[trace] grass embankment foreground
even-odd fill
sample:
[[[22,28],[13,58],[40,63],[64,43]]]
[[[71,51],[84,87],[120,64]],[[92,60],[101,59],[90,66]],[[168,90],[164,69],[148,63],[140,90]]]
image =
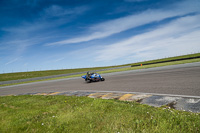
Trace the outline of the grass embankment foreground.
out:
[[[86,97],[78,97],[56,96],[37,96],[26,95],[22,96],[10,96],[0,97],[0,132],[71,132],[114,132],[180,132],[200,132],[200,113],[192,113],[174,110],[175,109],[168,109],[165,107],[157,108],[146,105],[142,105],[138,103],[134,102],[125,102],[116,100],[112,100],[94,99]]]

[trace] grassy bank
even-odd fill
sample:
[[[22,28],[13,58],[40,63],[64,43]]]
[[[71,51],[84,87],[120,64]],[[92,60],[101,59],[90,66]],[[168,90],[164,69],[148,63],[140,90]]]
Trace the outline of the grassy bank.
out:
[[[133,102],[126,102],[114,100],[93,99],[85,97],[77,97],[55,96],[31,96],[26,95],[24,96],[12,96],[0,97],[0,132],[71,132],[114,132],[180,132],[200,132],[200,127],[199,123],[200,119],[200,114],[179,111],[171,109],[159,108],[151,107],[147,105],[143,105]]]
[[[187,58],[192,58],[190,59],[194,58],[198,58],[196,57],[200,58],[200,53],[196,53],[196,54],[183,55],[183,56],[170,57],[166,58],[153,60],[141,62],[131,64],[131,66],[140,66],[140,64],[144,64],[142,65],[148,64],[146,65],[151,64],[155,64],[163,62],[163,63],[166,62],[173,62],[177,60],[177,61],[180,60],[191,60]]]

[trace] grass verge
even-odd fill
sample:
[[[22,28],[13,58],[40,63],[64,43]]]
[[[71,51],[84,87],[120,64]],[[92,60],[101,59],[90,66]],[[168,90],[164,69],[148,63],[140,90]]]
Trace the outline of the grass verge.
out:
[[[10,96],[0,97],[0,132],[71,132],[96,132],[163,132],[200,132],[200,127],[199,123],[200,119],[200,113],[192,113],[174,110],[172,109],[167,109],[163,107],[159,108],[152,107],[147,105],[142,105],[138,103],[134,102],[125,102],[116,100],[112,100],[94,99],[86,97],[78,97],[56,96],[42,96],[25,95],[21,96]]]
[[[199,58],[200,57],[200,53],[194,53],[196,54],[183,55],[181,56],[171,57],[160,59],[152,60],[141,62],[131,64],[131,66],[140,66],[140,64],[146,65],[150,64],[154,64],[167,62],[171,62],[181,60],[188,60],[196,58]]]
[[[130,70],[143,69],[157,67],[172,65],[183,64],[187,63],[200,62],[200,59],[193,59],[189,60],[179,61],[164,63],[161,63],[149,65],[139,66],[135,67],[131,67],[125,68],[117,69],[102,71],[98,72],[99,74],[110,73],[115,72],[126,71]],[[76,74],[78,75],[74,75],[61,77],[46,79],[31,81],[22,82],[18,83],[8,84],[0,85],[0,87],[12,85],[16,85],[25,83],[29,83],[43,81],[54,80],[59,79],[70,78],[75,77],[79,77],[83,75],[84,74]]]

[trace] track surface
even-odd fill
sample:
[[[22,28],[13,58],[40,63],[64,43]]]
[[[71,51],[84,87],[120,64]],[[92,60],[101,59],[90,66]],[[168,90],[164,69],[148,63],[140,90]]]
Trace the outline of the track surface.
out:
[[[40,92],[73,91],[79,90],[106,91],[117,91],[134,92],[155,93],[166,94],[181,95],[200,96],[200,63],[195,63],[195,65],[191,64],[187,65],[179,65],[164,67],[144,69],[140,70],[136,70],[125,72],[120,72],[109,74],[104,74],[106,81],[103,82],[85,83],[85,81],[79,77],[77,78],[66,79],[51,81],[40,82],[20,85],[10,86],[4,87],[0,87],[0,95],[5,95],[29,93]]]

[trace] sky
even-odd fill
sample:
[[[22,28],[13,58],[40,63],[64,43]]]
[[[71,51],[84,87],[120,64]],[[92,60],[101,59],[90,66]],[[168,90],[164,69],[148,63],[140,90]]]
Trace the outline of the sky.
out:
[[[16,0],[0,0],[0,73],[22,72],[31,71],[49,70],[66,69],[118,65],[132,63],[149,60],[188,54],[200,52],[200,0],[104,0]]]

